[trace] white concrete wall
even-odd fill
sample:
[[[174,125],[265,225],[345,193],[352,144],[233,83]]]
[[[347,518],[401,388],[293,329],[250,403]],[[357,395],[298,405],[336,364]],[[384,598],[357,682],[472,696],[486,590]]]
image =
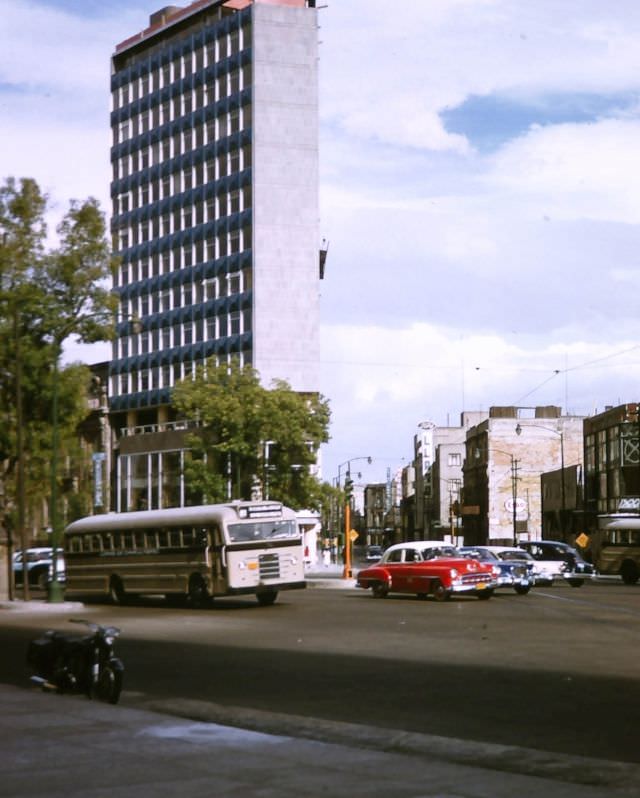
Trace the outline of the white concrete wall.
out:
[[[253,8],[253,48],[254,66],[253,138],[254,365],[266,386],[275,378],[285,378],[295,390],[312,392],[319,390],[319,297],[318,256],[319,244],[318,160],[318,55],[316,10],[256,4]]]

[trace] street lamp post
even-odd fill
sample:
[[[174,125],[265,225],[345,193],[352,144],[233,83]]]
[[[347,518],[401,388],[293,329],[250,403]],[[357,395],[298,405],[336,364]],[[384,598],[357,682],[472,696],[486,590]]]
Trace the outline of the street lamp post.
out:
[[[344,548],[344,563],[343,578],[351,578],[352,574],[351,561],[351,542],[350,538],[351,514],[351,495],[345,495],[344,520],[344,535],[345,539]],[[347,483],[352,484],[350,475],[351,463],[360,460],[366,460],[370,464],[373,459],[369,456],[364,456],[360,457],[356,457],[344,462],[338,466],[338,487],[340,487],[341,473],[342,466],[347,466],[345,482],[345,488]]]
[[[540,425],[530,424],[526,426],[548,431],[560,437],[561,472],[561,501],[560,524],[560,529],[563,541],[565,536],[566,491],[565,484],[564,437],[562,430],[557,430]],[[519,437],[523,431],[523,427],[518,423],[515,431]]]
[[[490,447],[490,451],[494,451],[505,455],[510,458],[510,462],[512,486],[512,530],[513,546],[517,547],[517,501],[518,497],[517,486],[518,477],[517,474],[519,461],[514,457],[513,453]]]

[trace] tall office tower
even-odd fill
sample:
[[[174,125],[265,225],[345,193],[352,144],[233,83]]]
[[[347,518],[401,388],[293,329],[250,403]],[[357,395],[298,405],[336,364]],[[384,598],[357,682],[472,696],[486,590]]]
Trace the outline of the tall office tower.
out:
[[[318,77],[317,13],[314,0],[198,0],[185,7],[167,6],[151,16],[149,27],[118,45],[112,58],[112,235],[120,264],[113,284],[121,302],[110,370],[110,421],[116,437],[116,510],[177,506],[186,502],[182,474],[184,432],[170,409],[170,388],[210,357],[253,365],[266,387],[276,378],[286,379],[296,391],[314,393],[319,387]]]

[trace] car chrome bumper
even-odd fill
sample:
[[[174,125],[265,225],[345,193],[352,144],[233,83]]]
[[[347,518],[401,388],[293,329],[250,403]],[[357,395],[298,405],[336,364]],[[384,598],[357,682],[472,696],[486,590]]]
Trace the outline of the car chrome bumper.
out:
[[[485,580],[487,581],[472,583],[459,583],[453,582],[449,590],[453,593],[478,592],[478,591],[491,590],[495,589],[499,586],[497,581],[493,580]]]

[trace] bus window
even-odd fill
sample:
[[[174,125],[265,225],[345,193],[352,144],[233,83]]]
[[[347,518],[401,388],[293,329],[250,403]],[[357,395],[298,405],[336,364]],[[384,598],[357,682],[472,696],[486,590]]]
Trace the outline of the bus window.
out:
[[[194,540],[194,532],[192,528],[188,527],[182,530],[182,545],[185,547],[192,547]]]
[[[157,536],[156,532],[147,532],[145,536],[145,549],[155,549],[158,547]]]
[[[122,544],[125,550],[131,550],[133,547],[133,536],[131,532],[125,532],[122,536]]]
[[[169,545],[172,547],[181,547],[181,532],[178,530],[171,530],[169,533]]]
[[[138,550],[145,550],[145,537],[144,532],[134,532],[134,538],[135,548]]]
[[[102,539],[101,535],[92,535],[92,550],[99,553],[102,549]]]
[[[75,552],[73,553],[81,552],[82,548],[82,538],[79,536],[72,536],[69,541],[69,548],[70,552]]]

